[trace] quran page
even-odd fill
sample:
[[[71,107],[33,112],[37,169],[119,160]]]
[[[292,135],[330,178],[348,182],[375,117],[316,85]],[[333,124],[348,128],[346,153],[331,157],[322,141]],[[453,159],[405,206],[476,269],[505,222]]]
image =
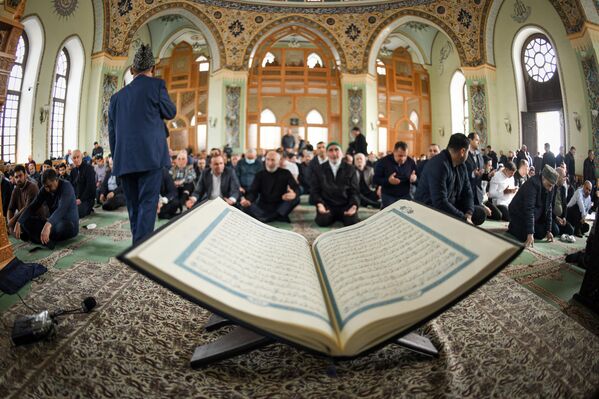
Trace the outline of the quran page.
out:
[[[193,297],[238,319],[322,352],[329,352],[331,346],[337,345],[337,339],[331,324],[317,272],[308,243],[301,235],[265,225],[227,204],[219,198],[197,208],[130,252],[127,256],[164,281]]]
[[[323,234],[313,243],[313,249],[330,303],[335,323],[340,332],[341,350],[345,355],[351,356],[389,338],[398,332],[426,318],[468,290],[518,252],[519,248],[509,242],[441,213],[410,201],[400,201],[359,224]]]

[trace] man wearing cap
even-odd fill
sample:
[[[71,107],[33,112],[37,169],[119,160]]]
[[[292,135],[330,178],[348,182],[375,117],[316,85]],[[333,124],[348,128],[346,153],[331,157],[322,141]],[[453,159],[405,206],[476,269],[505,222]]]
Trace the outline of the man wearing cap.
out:
[[[546,164],[541,173],[530,178],[520,187],[509,206],[510,222],[508,228],[508,232],[520,241],[525,242],[525,246],[533,246],[535,239],[541,239],[545,238],[549,241],[553,241],[552,226],[552,207],[553,191],[558,179],[558,172],[552,167]]]
[[[163,167],[170,167],[171,163],[166,138],[164,119],[173,119],[176,114],[176,107],[170,99],[163,80],[152,77],[155,63],[150,46],[142,44],[136,52],[131,70],[134,80],[111,97],[109,108],[109,140],[113,163],[112,175],[122,178],[121,179],[126,198],[134,245],[150,234],[154,230]]]
[[[408,156],[408,144],[402,141],[398,141],[394,147],[393,153],[388,155],[381,159],[375,164],[374,181],[375,184],[382,187],[381,193],[382,207],[384,208],[401,199],[411,199],[410,188],[411,184],[415,183],[417,179],[416,171],[417,167],[415,162],[412,158]]]
[[[335,221],[339,220],[346,226],[354,224],[358,222],[359,190],[359,185],[357,175],[354,167],[342,161],[343,155],[340,145],[336,142],[331,142],[326,146],[328,160],[314,169],[314,175],[312,181],[311,193],[317,208],[317,212],[315,221],[319,226],[323,227],[332,225]]]

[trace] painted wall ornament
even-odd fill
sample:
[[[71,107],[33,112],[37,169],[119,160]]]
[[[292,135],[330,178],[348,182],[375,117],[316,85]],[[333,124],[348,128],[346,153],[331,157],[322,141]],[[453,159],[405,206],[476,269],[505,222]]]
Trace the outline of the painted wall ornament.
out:
[[[238,148],[241,146],[240,141],[240,125],[241,87],[235,86],[226,86],[226,114],[225,118],[226,128],[226,143],[230,145],[233,148]]]
[[[76,10],[78,6],[78,0],[53,0],[54,9],[56,13],[61,17],[67,18],[73,15]]]
[[[531,13],[531,7],[524,4],[522,0],[515,0],[513,8],[514,8],[514,12],[511,16],[514,21],[518,23],[523,23],[527,20]]]
[[[450,41],[448,39],[446,42],[440,50],[440,56],[438,69],[439,73],[439,75],[442,75],[444,71],[444,64],[447,59],[453,52],[453,47]]]

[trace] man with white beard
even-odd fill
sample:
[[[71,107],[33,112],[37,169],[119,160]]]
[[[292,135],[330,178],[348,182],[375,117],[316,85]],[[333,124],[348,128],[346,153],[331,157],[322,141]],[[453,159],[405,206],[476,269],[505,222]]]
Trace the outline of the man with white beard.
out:
[[[316,168],[313,178],[313,184],[311,193],[317,208],[317,213],[315,221],[321,227],[332,225],[335,221],[339,220],[346,226],[354,224],[358,222],[358,207],[360,202],[359,195],[359,184],[357,175],[354,166],[342,161],[343,153],[339,144],[335,142],[331,142],[327,146],[328,161]]]
[[[290,223],[289,215],[292,211],[299,203],[299,186],[296,180],[288,170],[279,167],[280,159],[280,154],[274,151],[267,152],[265,163],[265,169],[260,171],[256,174],[251,186],[245,194],[240,203],[244,211],[261,222],[266,223],[277,220]]]

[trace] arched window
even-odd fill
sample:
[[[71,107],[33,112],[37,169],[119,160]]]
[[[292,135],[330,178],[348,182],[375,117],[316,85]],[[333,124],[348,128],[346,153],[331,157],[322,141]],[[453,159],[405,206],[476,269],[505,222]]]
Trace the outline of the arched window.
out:
[[[323,62],[321,58],[318,54],[314,53],[311,53],[307,58],[307,66],[310,68],[317,68],[315,67],[321,68],[324,66]]]
[[[265,56],[262,62],[262,67],[266,67],[267,65],[272,64],[275,62],[275,55],[270,52],[268,52]]]
[[[314,109],[309,112],[306,117],[307,129],[307,139],[312,145],[321,141],[326,142],[328,141],[328,129],[325,125],[324,119],[321,113]]]
[[[275,114],[269,109],[265,109],[261,112],[260,116],[259,147],[265,149],[275,149],[279,147],[281,142],[281,127],[275,124],[277,123]]]
[[[209,62],[208,58],[202,55],[196,59],[196,63],[197,61],[199,65],[199,71],[201,72],[205,72],[209,71]]]
[[[410,114],[410,116],[409,118],[413,125],[414,126],[410,125],[409,130],[418,130],[419,121],[419,117],[417,112],[413,110]]]
[[[451,79],[450,88],[451,113],[452,119],[452,134],[459,133],[463,133],[467,134],[469,129],[469,119],[468,96],[466,81],[462,72],[456,71]]]
[[[384,63],[379,59],[377,59],[376,64],[376,70],[378,75],[386,75],[386,68]]]
[[[27,60],[28,44],[26,36],[24,32],[19,39],[16,52],[16,58],[8,79],[8,88],[6,100],[4,106],[0,112],[1,158],[4,162],[16,163],[16,145],[19,113],[23,78],[25,66]]]
[[[52,91],[50,123],[49,152],[50,158],[57,158],[62,156],[64,152],[63,143],[64,139],[65,113],[65,109],[67,94],[69,71],[70,65],[69,56],[65,47],[59,53],[56,63],[55,73]]]

